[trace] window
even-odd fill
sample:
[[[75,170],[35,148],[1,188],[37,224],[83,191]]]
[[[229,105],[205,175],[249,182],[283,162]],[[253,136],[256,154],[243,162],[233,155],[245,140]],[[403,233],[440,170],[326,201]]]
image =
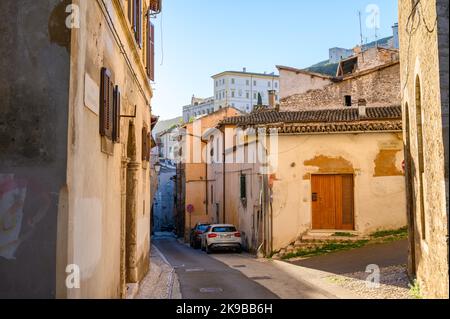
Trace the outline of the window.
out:
[[[143,126],[142,131],[142,161],[149,161],[150,159],[150,144],[151,146],[150,134],[146,126]]]
[[[269,80],[268,82],[268,86],[270,89],[271,86],[271,82]]]
[[[257,86],[257,81],[255,81],[257,80],[253,81],[253,86]]]
[[[274,84],[275,88],[278,88],[278,82],[275,82]]]
[[[239,97],[242,97],[242,90],[239,90]]]
[[[150,18],[150,14],[148,14],[147,29],[147,51],[146,49],[147,74],[150,80],[153,81],[155,80],[155,62],[154,64],[155,50],[154,42],[155,36],[155,28],[153,24],[151,23]]]
[[[235,96],[235,91],[232,91],[231,93],[231,97],[234,98]]]
[[[215,84],[217,88],[218,86],[218,81],[216,79]]]
[[[101,73],[100,104],[99,129],[100,135],[105,137],[110,140],[115,142],[119,142],[120,136],[120,91],[118,87],[113,85],[111,72],[106,68],[102,68]]]
[[[253,95],[253,98],[256,99],[257,99],[257,93],[256,91]]]
[[[344,105],[348,107],[352,106],[352,99],[351,95],[345,95],[344,98]]]
[[[250,85],[250,81],[248,80],[246,80],[246,85],[249,86]]]
[[[250,99],[250,93],[248,92],[246,92],[246,99]]]
[[[214,187],[215,186],[211,185],[211,191],[210,198],[211,202],[209,203],[213,204],[214,202]]]
[[[231,84],[235,85],[233,84],[235,84],[235,79],[233,77],[231,80]]]
[[[142,0],[133,0],[132,11],[132,27],[136,42],[141,48],[142,46]]]
[[[246,176],[245,174],[241,174],[240,179],[240,196],[241,200],[245,200],[247,196],[246,183]]]
[[[225,82],[225,79],[222,79],[222,83],[224,86]]]

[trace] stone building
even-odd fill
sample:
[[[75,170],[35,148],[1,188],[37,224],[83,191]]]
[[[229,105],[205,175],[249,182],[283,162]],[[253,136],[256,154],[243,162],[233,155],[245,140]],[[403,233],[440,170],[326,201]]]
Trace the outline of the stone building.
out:
[[[408,0],[399,0],[399,8],[401,79],[401,87],[403,114],[407,194],[410,240],[410,249],[409,272],[416,277],[422,293],[426,297],[449,298],[448,219],[448,174],[449,112],[449,0],[412,1]]]
[[[219,131],[205,138],[208,142],[207,149],[217,149],[217,143],[222,146],[224,139],[226,159],[212,160],[208,166],[208,180],[213,193],[208,201],[211,209],[216,205],[221,209],[215,221],[235,224],[241,231],[245,248],[254,252],[263,247],[266,255],[284,248],[306,236],[321,238],[340,232],[350,233],[355,236],[363,236],[378,230],[397,229],[406,226],[404,179],[402,169],[403,153],[400,105],[385,107],[325,109],[310,111],[278,111],[274,109],[258,110],[249,115],[230,118],[221,122]],[[266,159],[260,157],[266,153]]]
[[[288,69],[287,67],[280,67],[280,74],[281,92],[289,92],[289,96],[284,96],[280,102],[280,109],[286,111],[310,110],[320,108],[332,108],[351,107],[356,105],[363,99],[368,107],[400,105],[400,64],[398,58],[398,51],[394,50],[374,47],[360,53],[340,62],[336,77],[323,76]]]
[[[150,132],[157,119],[151,116],[152,81],[154,77],[154,29],[152,21],[160,10],[161,0],[51,0],[31,1],[0,1],[0,9],[3,14],[0,24],[2,40],[0,70],[0,92],[2,96],[0,122],[0,224],[0,297],[53,298],[122,298],[126,296],[127,283],[136,283],[145,275],[149,267],[151,187],[149,162],[150,152]]]

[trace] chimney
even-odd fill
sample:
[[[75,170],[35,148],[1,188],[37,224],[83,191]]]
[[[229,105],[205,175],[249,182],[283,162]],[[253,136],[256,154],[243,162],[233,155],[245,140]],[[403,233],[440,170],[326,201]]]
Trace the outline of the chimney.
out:
[[[243,70],[244,73],[248,72],[247,71],[246,67],[244,67]]]
[[[359,99],[358,102],[358,112],[359,118],[365,118],[367,117],[366,108],[367,103],[365,99]]]
[[[268,92],[269,106],[270,108],[274,108],[276,105],[276,91],[274,90],[269,90]]]

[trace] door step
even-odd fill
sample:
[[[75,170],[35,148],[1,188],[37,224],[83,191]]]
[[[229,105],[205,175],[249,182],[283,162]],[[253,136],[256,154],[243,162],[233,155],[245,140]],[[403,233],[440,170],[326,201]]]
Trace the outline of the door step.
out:
[[[310,230],[305,234],[301,236],[300,241],[303,242],[310,242],[319,241],[317,242],[326,241],[357,241],[365,238],[365,236],[362,236],[359,232],[355,231],[339,230]]]

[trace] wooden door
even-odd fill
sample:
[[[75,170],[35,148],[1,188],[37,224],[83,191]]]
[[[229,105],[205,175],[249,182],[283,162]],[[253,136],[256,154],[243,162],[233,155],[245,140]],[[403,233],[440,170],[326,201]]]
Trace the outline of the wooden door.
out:
[[[311,179],[312,193],[312,225],[313,229],[354,230],[354,213],[353,204],[354,200],[353,185],[353,175],[312,175]]]

